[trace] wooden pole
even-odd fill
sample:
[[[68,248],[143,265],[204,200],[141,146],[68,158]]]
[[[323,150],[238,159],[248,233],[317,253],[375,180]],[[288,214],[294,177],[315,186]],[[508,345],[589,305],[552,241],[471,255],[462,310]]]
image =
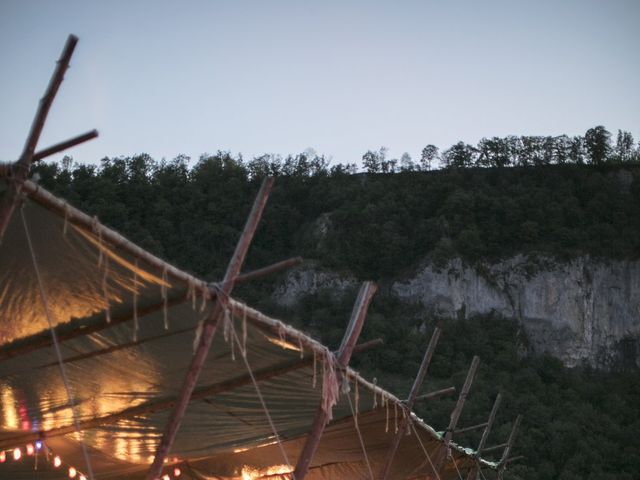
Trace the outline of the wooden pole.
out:
[[[450,442],[451,442],[453,435],[470,389],[476,374],[479,363],[479,357],[474,355],[471,365],[469,369],[464,383],[453,411],[450,418],[450,422],[445,432],[443,444],[438,450],[435,456],[434,462],[435,472],[439,475],[446,462]]]
[[[369,304],[377,288],[375,284],[371,282],[365,282],[360,289],[349,323],[337,355],[337,362],[339,367],[346,368],[352,355],[353,350],[363,326]],[[329,417],[329,413],[320,405],[318,408],[306,441],[299,458],[293,474],[293,479],[298,480],[303,480],[309,469],[312,460],[318,447],[321,437]]]
[[[304,263],[302,257],[298,256],[281,261],[260,269],[255,270],[245,274],[240,275],[236,280],[236,283],[244,283],[259,279],[274,273],[282,271]]]
[[[21,155],[19,159],[12,167],[8,190],[0,201],[0,244],[17,203],[22,186],[28,175],[36,146],[41,134],[51,106],[63,79],[78,40],[77,36],[69,35],[57,64],[43,97],[41,98]]]
[[[504,451],[500,461],[499,460],[498,474],[497,476],[498,480],[502,480],[507,465],[507,461],[514,443],[515,439],[522,417],[521,415],[518,415],[515,421],[510,434]]]
[[[481,467],[480,464],[481,456],[484,449],[497,414],[497,411],[501,403],[502,398],[502,394],[498,393],[495,400],[487,422],[479,443],[475,454],[476,460],[475,465],[468,471],[467,480],[479,480]]]
[[[457,434],[465,433],[471,431],[478,430],[482,428],[487,426],[487,422],[483,422],[485,423],[482,423],[463,428],[457,429],[452,433]]]
[[[220,318],[224,315],[225,306],[235,284],[236,277],[240,274],[241,268],[260,220],[270,192],[273,185],[273,178],[266,178],[263,182],[254,203],[241,236],[226,271],[219,294],[215,301],[212,312],[204,322],[197,346],[190,365],[188,369],[174,409],[169,417],[161,440],[158,445],[154,460],[146,476],[146,480],[154,480],[159,477],[162,470],[164,461],[170,450],[178,430],[205,361]]]
[[[177,397],[166,397],[160,399],[148,401],[133,407],[101,417],[80,421],[80,429],[85,430],[116,423],[121,420],[149,414],[174,408],[178,399]],[[75,432],[75,425],[73,424],[42,431],[24,433],[13,437],[0,439],[0,449],[10,448],[16,445],[22,445],[36,440],[56,437]],[[227,381],[196,388],[191,395],[191,401],[198,401],[248,385],[253,382],[249,373]],[[254,372],[254,378],[259,382],[267,380],[313,365],[313,355],[307,358],[288,361],[261,369]],[[356,345],[352,354],[358,354],[380,345],[380,340],[371,341]]]
[[[112,310],[110,321],[107,321],[106,313],[100,313],[84,319],[75,319],[54,327],[59,341],[68,340],[106,329],[133,319],[134,313],[131,309],[124,311]],[[47,330],[27,337],[24,337],[4,346],[0,347],[0,360],[11,358],[29,353],[36,350],[50,346],[52,342],[51,332]],[[236,279],[236,284],[245,283],[298,264],[303,260],[299,256],[263,268],[240,275]],[[162,301],[138,307],[136,311],[139,318],[162,310],[165,306],[170,307],[186,301],[188,295],[181,293],[168,298],[166,303]],[[213,299],[217,294],[217,290],[213,289],[208,292]]]
[[[39,161],[47,157],[55,154],[78,145],[80,144],[98,137],[98,131],[94,129],[90,131],[67,140],[53,145],[45,149],[39,151],[33,154],[32,161],[33,162]]]
[[[436,327],[433,333],[430,341],[415,379],[409,395],[404,405],[408,413],[412,410],[419,392],[421,388],[438,341],[441,333],[440,329]],[[401,440],[406,431],[408,424],[410,415],[406,414],[403,418],[397,431],[393,437],[384,463],[378,476],[379,480],[386,480],[390,473],[392,464]]]
[[[416,401],[421,400],[429,400],[455,393],[456,389],[454,386],[453,386],[427,393],[416,397]]]

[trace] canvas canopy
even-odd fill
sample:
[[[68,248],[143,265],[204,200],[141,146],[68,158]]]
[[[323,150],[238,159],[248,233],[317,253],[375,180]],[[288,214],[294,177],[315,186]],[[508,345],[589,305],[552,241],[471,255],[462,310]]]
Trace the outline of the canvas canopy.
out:
[[[144,478],[191,357],[199,323],[210,313],[215,298],[206,283],[183,272],[179,280],[173,268],[159,261],[153,264],[104,238],[107,229],[94,220],[82,223],[80,213],[62,201],[51,203],[41,200],[51,195],[28,181],[24,190],[33,194],[22,202],[11,219],[0,249],[0,406],[0,447],[10,457],[16,447],[25,451],[22,461],[8,460],[0,465],[1,478],[65,478],[67,474],[51,464],[51,456],[59,456],[66,466],[86,471],[79,444],[85,442],[96,478]],[[173,476],[176,467],[185,478],[247,479],[292,472],[318,407],[323,402],[332,353],[327,348],[300,332],[233,299],[228,299],[223,324],[216,336],[165,469]],[[345,370],[333,416],[324,433],[307,479],[370,478],[383,462],[398,423],[407,413],[397,398],[361,378],[354,370]],[[410,413],[413,427],[402,440],[389,478],[423,478],[430,472],[429,459],[443,443],[440,435]],[[65,370],[74,396],[81,431],[77,432],[57,360],[37,275],[41,278],[53,328],[58,335]],[[475,464],[470,452],[453,445],[451,457],[439,477],[455,478]],[[25,446],[44,441],[36,471],[36,455],[26,455]]]

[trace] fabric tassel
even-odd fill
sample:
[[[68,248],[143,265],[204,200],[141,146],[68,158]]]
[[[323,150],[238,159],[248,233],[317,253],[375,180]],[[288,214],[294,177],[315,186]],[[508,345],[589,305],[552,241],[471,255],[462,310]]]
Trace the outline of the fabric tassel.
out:
[[[133,281],[133,319],[134,323],[133,334],[133,341],[136,342],[138,338],[138,333],[139,327],[137,307],[138,293],[138,283],[137,276],[138,264],[136,260]]]
[[[387,401],[386,403],[386,418],[385,429],[385,433],[388,433],[389,429],[389,406]]]
[[[323,378],[322,401],[322,408],[327,415],[327,423],[332,420],[333,416],[332,410],[334,405],[336,405],[339,392],[339,386],[336,372],[334,355],[330,352],[326,350],[323,361]]]
[[[317,377],[317,364],[316,366],[317,358],[317,354],[315,350],[313,352],[313,371],[312,384],[312,388],[316,389]]]
[[[397,408],[397,404],[398,403],[394,402],[394,433],[397,433],[398,431],[398,419]]]

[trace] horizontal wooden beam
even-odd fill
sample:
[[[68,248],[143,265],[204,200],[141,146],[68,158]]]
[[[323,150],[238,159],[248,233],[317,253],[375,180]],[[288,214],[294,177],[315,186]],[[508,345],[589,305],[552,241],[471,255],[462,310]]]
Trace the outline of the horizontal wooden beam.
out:
[[[483,454],[485,453],[503,449],[507,447],[508,445],[508,443],[505,443],[501,444],[484,448],[482,452]]]
[[[45,158],[93,139],[98,137],[98,131],[94,129],[85,133],[59,143],[53,145],[45,149],[36,152],[33,155],[32,161],[34,162],[39,161]]]
[[[488,425],[488,421],[483,423],[474,425],[454,430],[454,434],[459,434],[480,429],[485,427]]]
[[[454,394],[456,391],[456,387],[454,386],[449,387],[424,394],[417,397],[416,400],[430,400],[444,396]]]

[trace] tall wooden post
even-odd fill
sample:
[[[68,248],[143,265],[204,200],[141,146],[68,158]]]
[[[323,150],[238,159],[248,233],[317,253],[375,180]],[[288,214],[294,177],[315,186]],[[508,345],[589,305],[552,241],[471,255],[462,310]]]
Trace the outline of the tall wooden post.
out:
[[[513,426],[506,446],[501,459],[499,462],[498,472],[497,479],[502,480],[503,478],[509,456],[514,443],[518,428],[521,421],[522,416],[518,415],[515,421]]]
[[[362,328],[370,302],[377,288],[375,284],[371,282],[365,282],[360,289],[356,303],[352,312],[350,320],[337,355],[337,361],[340,367],[347,368],[352,352]],[[309,468],[319,444],[323,432],[330,414],[320,405],[317,410],[306,441],[295,468],[293,478],[296,480],[303,480],[308,472]]]
[[[174,409],[171,414],[166,425],[162,438],[158,445],[154,460],[146,476],[146,480],[154,480],[160,477],[164,461],[170,450],[182,420],[210,348],[219,320],[224,314],[224,304],[232,291],[259,222],[273,184],[273,178],[266,178],[263,182],[254,203],[241,236],[228,266],[218,295],[215,300],[214,306],[210,315],[204,322],[198,344],[184,379],[183,384]]]
[[[78,40],[77,36],[69,35],[59,60],[45,92],[40,101],[22,152],[20,158],[11,166],[11,175],[9,179],[9,187],[0,201],[0,243],[3,237],[17,203],[23,182],[26,180],[32,163],[35,150],[51,106],[63,79]]]
[[[442,332],[437,326],[434,331],[413,384],[410,394],[405,403],[405,407],[409,413],[412,411],[414,405],[425,377],[432,357],[441,333]],[[409,415],[403,417],[398,429],[393,438],[387,454],[386,460],[382,467],[378,476],[378,480],[386,480],[389,475],[393,461],[403,435],[405,434],[410,420]]]
[[[450,418],[450,423],[446,430],[444,438],[444,443],[439,450],[434,461],[434,466],[437,473],[439,474],[445,464],[448,452],[449,445],[452,439],[454,431],[456,427],[470,389],[476,374],[479,363],[479,356],[474,356],[456,404]]]
[[[467,476],[467,480],[479,480],[480,474],[480,467],[479,463],[481,458],[482,450],[484,449],[494,422],[496,414],[501,402],[502,396],[499,392],[495,400],[486,425],[481,438],[475,455],[476,459],[476,463],[474,467],[471,468]]]

